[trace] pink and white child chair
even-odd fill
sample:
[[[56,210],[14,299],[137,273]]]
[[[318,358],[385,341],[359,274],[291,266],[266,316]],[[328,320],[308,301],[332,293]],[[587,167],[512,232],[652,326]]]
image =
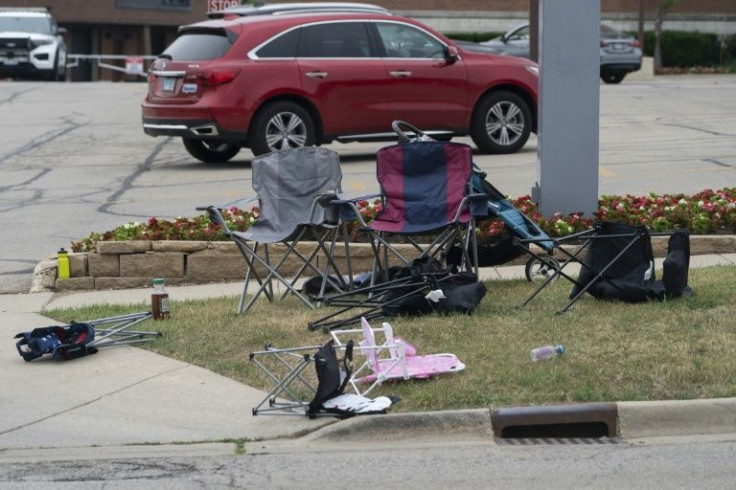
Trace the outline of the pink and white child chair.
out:
[[[364,363],[353,370],[353,375],[350,381],[356,392],[365,396],[377,386],[388,380],[409,379],[423,379],[442,374],[461,371],[466,367],[454,354],[445,353],[418,355],[414,346],[400,337],[394,337],[392,325],[384,321],[381,328],[373,328],[365,318],[361,318],[362,329],[334,330],[331,333],[336,342],[341,343],[340,336],[361,333],[363,337],[357,350],[367,358]],[[369,387],[361,392],[356,384],[372,383]],[[376,333],[382,334],[383,342],[379,345],[376,340]]]

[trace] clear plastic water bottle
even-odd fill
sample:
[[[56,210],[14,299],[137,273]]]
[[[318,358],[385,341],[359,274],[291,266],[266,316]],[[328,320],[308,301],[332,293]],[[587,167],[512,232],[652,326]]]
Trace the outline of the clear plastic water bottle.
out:
[[[535,362],[542,360],[548,360],[563,354],[565,351],[564,346],[560,344],[556,346],[548,345],[532,349],[531,354],[531,360]]]

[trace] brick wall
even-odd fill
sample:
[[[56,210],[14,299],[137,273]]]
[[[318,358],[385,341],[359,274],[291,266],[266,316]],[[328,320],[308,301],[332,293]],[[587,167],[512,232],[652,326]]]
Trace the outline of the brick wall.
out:
[[[148,25],[177,26],[206,19],[207,0],[190,0],[192,9],[188,11],[176,10],[161,10],[123,9],[117,8],[115,0],[1,0],[2,7],[49,7],[52,14],[59,24],[125,24]]]

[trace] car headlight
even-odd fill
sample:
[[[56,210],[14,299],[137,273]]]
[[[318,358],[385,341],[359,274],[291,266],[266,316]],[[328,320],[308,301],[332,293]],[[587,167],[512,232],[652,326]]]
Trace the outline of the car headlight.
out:
[[[539,70],[538,66],[528,65],[526,65],[525,68],[536,76],[540,75],[539,74]]]

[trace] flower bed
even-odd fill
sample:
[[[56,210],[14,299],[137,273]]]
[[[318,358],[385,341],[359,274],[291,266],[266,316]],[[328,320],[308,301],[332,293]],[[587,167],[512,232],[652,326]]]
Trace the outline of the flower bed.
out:
[[[589,229],[595,220],[614,221],[634,225],[644,225],[657,232],[682,227],[687,228],[694,234],[736,233],[736,187],[715,191],[708,189],[690,196],[684,194],[635,196],[604,196],[599,199],[599,205],[594,218],[584,217],[582,213],[572,213],[565,216],[558,212],[547,218],[538,214],[536,205],[528,195],[510,200],[514,206],[532,219],[549,236],[558,237]],[[145,222],[132,222],[103,233],[93,233],[77,242],[72,242],[72,251],[77,252],[95,252],[97,241],[160,240],[177,240],[220,241],[228,239],[217,225],[211,223],[205,214],[190,218],[179,217],[171,221],[154,217]],[[230,230],[245,231],[259,215],[258,206],[248,210],[233,208],[222,211]],[[480,240],[492,240],[507,232],[502,221],[495,219],[478,221],[477,228]],[[381,209],[380,201],[364,201],[358,204],[361,214],[366,221],[373,220]]]

